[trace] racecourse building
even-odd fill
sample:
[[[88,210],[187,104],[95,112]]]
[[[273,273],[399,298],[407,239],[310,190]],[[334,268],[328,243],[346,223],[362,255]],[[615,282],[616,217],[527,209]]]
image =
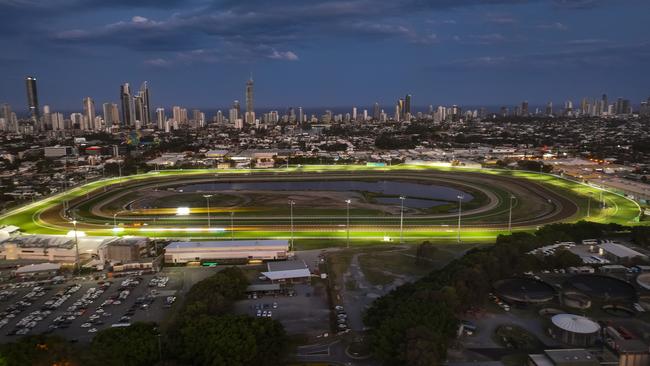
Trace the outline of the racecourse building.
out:
[[[165,263],[180,264],[193,262],[228,261],[255,261],[282,260],[287,258],[289,250],[289,245],[288,240],[229,240],[225,241],[193,241],[173,242],[165,247]]]

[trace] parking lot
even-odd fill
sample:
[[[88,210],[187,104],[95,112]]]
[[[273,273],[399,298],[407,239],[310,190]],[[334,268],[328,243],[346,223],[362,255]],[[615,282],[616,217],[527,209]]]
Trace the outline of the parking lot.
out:
[[[114,326],[124,325],[137,321],[160,321],[166,313],[170,305],[176,298],[178,290],[183,290],[185,278],[180,271],[170,273],[162,272],[158,274],[134,273],[127,276],[101,280],[94,280],[87,278],[70,279],[61,283],[36,284],[32,282],[4,285],[0,293],[0,342],[7,342],[18,336],[32,334],[53,333],[80,342],[89,341],[97,331]]]
[[[318,336],[329,332],[330,311],[327,304],[327,295],[324,287],[318,286],[314,287],[308,284],[295,284],[293,296],[283,295],[271,295],[265,296],[259,295],[255,298],[251,298],[237,302],[234,309],[238,313],[253,316],[267,316],[280,321],[283,325],[288,334],[299,334],[311,336]]]

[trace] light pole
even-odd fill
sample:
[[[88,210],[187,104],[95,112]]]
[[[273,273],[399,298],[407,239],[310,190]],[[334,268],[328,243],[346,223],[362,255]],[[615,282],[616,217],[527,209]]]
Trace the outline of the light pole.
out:
[[[513,196],[511,194],[510,199],[509,214],[508,227],[508,231],[511,232],[512,232],[512,218],[513,200],[517,199]]]
[[[462,195],[458,195],[457,198],[459,199],[458,212],[458,221],[457,236],[457,240],[460,244],[461,240],[461,226],[462,206],[462,199],[464,199],[464,196]]]
[[[231,220],[231,240],[234,240],[234,212],[232,211],[230,212]]]
[[[293,211],[293,206],[295,205],[295,201],[291,200],[289,201],[290,209],[290,216],[291,236],[291,245],[290,251],[293,250],[294,242],[294,230]]]
[[[404,196],[400,196],[399,198],[401,202],[400,209],[400,243],[402,244],[404,243],[403,232],[403,228],[404,208],[404,200],[407,198]]]
[[[78,221],[74,220],[72,222],[74,230],[74,235],[76,252],[75,261],[75,267],[78,274],[79,272],[79,250],[78,243],[77,226],[77,222]]]
[[[590,192],[588,195],[588,196],[587,215],[585,216],[590,217],[591,203],[592,194]]]
[[[351,201],[352,200],[349,199],[345,200],[347,208],[347,222],[346,226],[347,230],[347,248],[349,248],[350,242],[350,207]]]
[[[210,206],[209,199],[214,195],[208,194],[202,196],[205,198],[206,198],[207,206],[208,224],[208,228],[210,231],[211,227],[210,209]]]

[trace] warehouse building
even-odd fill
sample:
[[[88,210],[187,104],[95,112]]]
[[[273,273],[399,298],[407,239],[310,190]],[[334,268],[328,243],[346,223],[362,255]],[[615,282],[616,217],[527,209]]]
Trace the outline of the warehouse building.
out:
[[[220,261],[239,262],[278,260],[283,260],[287,258],[289,250],[289,245],[288,240],[228,240],[226,241],[195,241],[173,242],[166,246],[164,255],[165,263],[170,263],[181,264],[194,262],[195,263],[216,262]]]
[[[126,237],[124,238],[114,238],[101,243],[98,249],[99,258],[103,261],[116,262],[120,262],[124,263],[129,262],[138,261],[142,258],[147,256],[147,250],[150,242],[149,238],[143,237]]]
[[[268,271],[261,273],[267,278],[273,282],[283,282],[300,283],[307,282],[311,276],[311,272],[305,262],[296,260],[297,261],[273,262],[268,262],[267,267]]]
[[[649,258],[645,255],[632,249],[620,244],[611,242],[607,242],[599,245],[599,254],[612,262],[619,263],[627,263],[636,258],[641,259],[645,259]]]
[[[37,264],[32,264],[20,267],[13,273],[18,277],[26,278],[27,277],[44,277],[53,276],[57,274],[60,269],[61,265],[58,263],[41,263]]]
[[[596,356],[587,350],[583,349],[554,349],[550,350],[545,350],[544,353],[536,354],[529,354],[528,357],[527,366],[598,366],[601,364]]]
[[[75,263],[76,257],[75,242],[73,238],[61,236],[29,235],[27,236],[19,236],[6,239],[0,242],[0,259],[13,260],[21,259],[24,260],[34,260],[65,263]]]

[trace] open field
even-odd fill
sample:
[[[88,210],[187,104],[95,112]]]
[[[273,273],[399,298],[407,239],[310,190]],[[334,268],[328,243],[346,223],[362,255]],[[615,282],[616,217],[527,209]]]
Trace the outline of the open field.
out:
[[[209,211],[210,225],[206,206],[192,207],[190,216],[176,216],[174,207],[123,209],[132,201],[141,199],[139,191],[147,193],[186,182],[257,182],[367,180],[406,180],[426,184],[447,184],[456,188],[482,192],[485,196],[463,211],[460,238],[465,241],[490,240],[499,234],[508,232],[509,202],[512,196],[512,230],[533,230],[541,225],[556,222],[573,222],[584,219],[599,222],[613,222],[626,225],[638,225],[639,205],[625,197],[552,175],[521,171],[402,165],[380,168],[351,165],[329,166],[312,166],[256,170],[169,170],[95,181],[21,207],[0,216],[1,224],[18,226],[25,233],[65,234],[72,230],[72,216],[78,223],[78,229],[89,235],[143,235],[153,237],[203,238],[297,238],[307,247],[319,247],[309,242],[338,239],[337,244],[345,242],[348,235],[352,241],[397,241],[400,237],[399,203],[379,210],[365,197],[355,198],[350,208],[350,224],[348,232],[345,204],[341,193],[324,207],[314,207],[309,199],[316,196],[314,192],[295,192],[288,196],[296,196],[293,231],[290,222],[288,204],[281,205],[286,196],[272,200],[266,206],[267,210],[255,211],[256,205],[265,197],[252,193],[253,204],[242,205],[242,196],[223,195],[214,202]],[[457,239],[457,210],[451,206],[437,212],[410,209],[405,211],[403,226],[403,240],[437,239]],[[598,202],[601,195],[607,207],[601,209]],[[318,199],[325,203],[327,197],[319,192]],[[71,208],[66,212],[62,209],[64,201]]]

